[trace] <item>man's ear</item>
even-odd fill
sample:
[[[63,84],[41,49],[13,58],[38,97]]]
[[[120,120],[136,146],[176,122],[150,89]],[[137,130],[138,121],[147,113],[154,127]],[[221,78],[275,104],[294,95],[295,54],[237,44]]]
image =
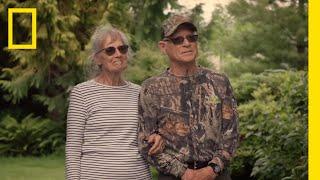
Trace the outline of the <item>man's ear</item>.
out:
[[[164,41],[159,41],[158,44],[158,46],[160,50],[163,54],[166,54],[166,42]]]

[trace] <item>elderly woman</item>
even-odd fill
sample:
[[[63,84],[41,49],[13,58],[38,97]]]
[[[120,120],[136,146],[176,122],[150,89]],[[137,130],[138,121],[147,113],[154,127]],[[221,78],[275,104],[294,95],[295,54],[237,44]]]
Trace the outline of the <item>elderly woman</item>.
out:
[[[140,87],[123,79],[122,74],[127,67],[128,53],[129,48],[127,39],[124,34],[120,31],[111,27],[105,26],[97,28],[92,38],[92,62],[98,71],[93,79],[87,81],[79,84],[74,87],[71,93],[67,121],[66,163],[66,173],[67,179],[73,180],[82,179],[145,179],[151,179],[149,167],[138,152],[137,141],[138,109],[138,98]],[[163,141],[159,135],[153,134],[148,139],[150,143],[154,143],[149,154],[154,154],[162,150]]]

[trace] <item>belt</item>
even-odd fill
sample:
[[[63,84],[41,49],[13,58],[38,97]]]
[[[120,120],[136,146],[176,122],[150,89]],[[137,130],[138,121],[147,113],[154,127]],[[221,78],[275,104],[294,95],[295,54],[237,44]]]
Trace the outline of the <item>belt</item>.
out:
[[[208,166],[209,161],[194,161],[192,162],[187,162],[188,168],[191,169],[200,169]]]

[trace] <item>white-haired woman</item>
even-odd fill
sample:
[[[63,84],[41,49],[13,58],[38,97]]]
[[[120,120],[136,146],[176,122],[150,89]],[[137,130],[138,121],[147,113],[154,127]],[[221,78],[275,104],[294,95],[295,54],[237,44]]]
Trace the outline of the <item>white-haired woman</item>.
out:
[[[120,31],[109,26],[97,27],[97,29],[92,37],[92,63],[97,71],[92,79],[79,84],[74,87],[71,93],[67,121],[66,162],[66,176],[68,180],[87,179],[151,179],[149,167],[138,152],[137,141],[138,109],[138,98],[140,87],[123,79],[122,74],[127,66],[129,48],[126,36]],[[154,145],[150,150],[151,155],[157,153],[162,149],[163,142],[160,135],[152,134],[148,140]]]

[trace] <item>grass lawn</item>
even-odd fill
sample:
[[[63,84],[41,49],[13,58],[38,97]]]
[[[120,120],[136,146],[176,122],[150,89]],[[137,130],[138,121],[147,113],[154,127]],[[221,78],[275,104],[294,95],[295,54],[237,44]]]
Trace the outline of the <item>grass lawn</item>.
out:
[[[64,180],[64,156],[49,156],[47,157],[43,157],[39,158],[35,157],[0,157],[0,172],[2,180]]]
[[[38,158],[36,157],[0,157],[0,174],[1,180],[65,180],[64,173],[64,156],[51,155],[53,156],[43,157]],[[153,179],[157,180],[157,173],[153,168],[152,171]]]

